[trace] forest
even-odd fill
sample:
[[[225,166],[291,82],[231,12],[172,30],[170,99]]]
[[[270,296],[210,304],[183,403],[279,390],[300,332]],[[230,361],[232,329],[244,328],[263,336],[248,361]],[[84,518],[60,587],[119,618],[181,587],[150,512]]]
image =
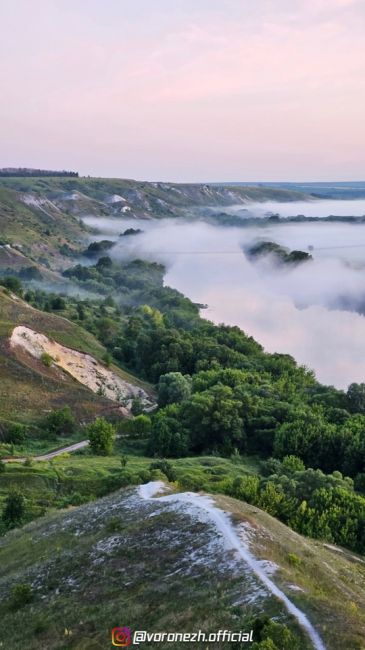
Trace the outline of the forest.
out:
[[[106,361],[116,363],[155,385],[158,392],[158,410],[151,414],[143,414],[137,403],[134,409],[135,420],[128,423],[129,435],[146,438],[146,454],[153,458],[170,459],[206,454],[229,457],[256,456],[262,460],[261,476],[227,480],[223,486],[226,493],[257,505],[302,533],[334,542],[364,552],[365,499],[365,384],[351,384],[346,392],[319,383],[311,370],[299,365],[288,355],[266,353],[256,341],[236,327],[213,324],[199,315],[199,307],[177,291],[163,285],[164,266],[139,260],[119,264],[104,255],[91,267],[76,265],[63,274],[81,286],[99,293],[100,297],[86,298],[48,293],[43,290],[23,287],[19,277],[4,276],[0,282],[10,290],[15,291],[34,307],[64,315],[95,335],[106,347],[109,355]],[[200,484],[185,486],[200,490]]]

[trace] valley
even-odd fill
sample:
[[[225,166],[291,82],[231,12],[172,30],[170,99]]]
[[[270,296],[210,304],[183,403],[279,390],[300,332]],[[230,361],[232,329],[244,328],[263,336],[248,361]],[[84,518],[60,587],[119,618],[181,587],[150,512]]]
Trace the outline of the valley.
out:
[[[294,189],[146,183],[129,180],[43,177],[0,177],[0,610],[2,621],[0,643],[13,650],[24,646],[11,632],[26,618],[28,648],[88,650],[109,648],[111,628],[121,625],[158,631],[254,630],[253,650],[361,650],[365,633],[364,579],[365,463],[363,436],[365,425],[362,294],[362,221],[355,209],[356,224],[344,223],[340,214],[328,221],[320,200]],[[317,222],[294,216],[298,203],[319,215]],[[327,328],[336,314],[330,338]],[[212,643],[208,648],[235,647]]]

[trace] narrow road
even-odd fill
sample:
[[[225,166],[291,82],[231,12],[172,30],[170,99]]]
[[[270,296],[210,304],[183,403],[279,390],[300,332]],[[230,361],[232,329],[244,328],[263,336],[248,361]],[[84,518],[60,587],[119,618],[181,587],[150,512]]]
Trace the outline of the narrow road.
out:
[[[89,445],[89,440],[84,440],[77,443],[70,445],[49,453],[43,455],[30,457],[32,461],[47,461],[60,455],[64,453],[70,453],[86,447]],[[7,463],[17,462],[19,463],[23,463],[28,459],[25,457],[23,458],[8,458],[2,459],[2,462]]]

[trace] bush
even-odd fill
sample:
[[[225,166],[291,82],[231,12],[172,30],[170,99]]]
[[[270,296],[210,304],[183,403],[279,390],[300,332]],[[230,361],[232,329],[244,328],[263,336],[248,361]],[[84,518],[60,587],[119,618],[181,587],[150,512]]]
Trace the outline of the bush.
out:
[[[167,404],[184,401],[184,400],[189,398],[191,394],[192,381],[190,376],[185,376],[179,372],[170,372],[160,376],[158,391],[158,402],[160,407],[166,406]]]
[[[111,534],[115,533],[119,533],[122,529],[122,523],[120,518],[116,517],[112,517],[107,523],[105,527],[106,532]]]
[[[6,276],[2,278],[0,278],[0,285],[4,286],[9,291],[18,295],[21,296],[23,291],[22,288],[22,284],[20,280],[15,276]]]
[[[90,441],[90,447],[92,452],[97,455],[110,455],[113,450],[116,435],[115,428],[113,425],[103,418],[99,418],[85,428]]]
[[[155,461],[151,463],[149,469],[152,470],[158,469],[159,470],[167,477],[168,481],[173,482],[176,480],[176,473],[174,468],[172,464],[168,461],[164,459],[160,459],[162,460]]]
[[[57,435],[62,435],[74,433],[76,429],[77,425],[76,420],[69,406],[65,406],[65,407],[54,411],[48,415],[45,421],[44,426],[50,433]]]
[[[12,528],[22,523],[25,513],[25,501],[24,497],[20,492],[16,491],[11,491],[6,498],[2,515],[2,519],[4,523],[7,527]]]
[[[49,354],[45,352],[44,351],[41,355],[40,359],[44,366],[49,367],[51,367],[54,361],[53,357]]]
[[[132,403],[131,409],[131,413],[135,416],[141,415],[143,412],[143,403],[140,397],[136,396],[138,397],[133,398]]]
[[[305,467],[304,462],[298,457],[294,455],[288,455],[283,458],[282,463],[282,468],[284,472],[290,474],[299,471],[304,471]]]
[[[25,426],[19,423],[10,423],[7,427],[7,429],[5,433],[6,441],[13,444],[19,444],[23,443],[26,437],[26,430]]]
[[[122,425],[121,428],[122,431],[132,436],[139,437],[146,437],[150,434],[151,430],[151,420],[149,416],[144,414],[141,414],[134,417],[133,419],[125,420]]]
[[[23,607],[31,602],[33,598],[32,588],[30,584],[26,583],[22,583],[14,586],[11,591],[10,600],[9,604],[11,609],[17,610]]]
[[[289,553],[288,556],[288,560],[291,565],[295,567],[299,567],[302,563],[302,561],[297,555],[293,553]]]

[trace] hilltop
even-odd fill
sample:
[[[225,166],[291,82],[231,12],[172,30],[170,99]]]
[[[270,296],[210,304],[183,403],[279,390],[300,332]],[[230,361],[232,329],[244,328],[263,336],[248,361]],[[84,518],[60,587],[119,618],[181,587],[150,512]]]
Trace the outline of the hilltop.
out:
[[[232,550],[213,522],[193,505],[170,501],[142,500],[135,488],[120,491],[97,502],[66,512],[55,513],[10,533],[0,541],[0,609],[2,622],[0,638],[4,646],[17,650],[23,647],[23,640],[12,632],[27,620],[27,648],[97,650],[109,647],[112,627],[126,625],[134,630],[192,632],[201,629],[208,633],[221,629],[246,630],[254,627],[256,640],[272,637],[286,650],[308,650],[314,647],[304,630],[288,612],[279,598],[274,597],[259,577]],[[233,499],[218,497],[217,504],[229,514],[242,546],[258,560],[261,572],[303,612],[331,650],[361,650],[364,633],[365,609],[365,565],[362,559],[339,549],[301,537],[258,509]],[[14,584],[31,585],[30,600],[8,609]],[[231,644],[211,643],[208,648],[233,648]],[[266,616],[275,617],[275,623],[263,629]],[[171,648],[171,643],[159,643],[158,648]],[[154,644],[144,643],[143,648],[152,648]]]

